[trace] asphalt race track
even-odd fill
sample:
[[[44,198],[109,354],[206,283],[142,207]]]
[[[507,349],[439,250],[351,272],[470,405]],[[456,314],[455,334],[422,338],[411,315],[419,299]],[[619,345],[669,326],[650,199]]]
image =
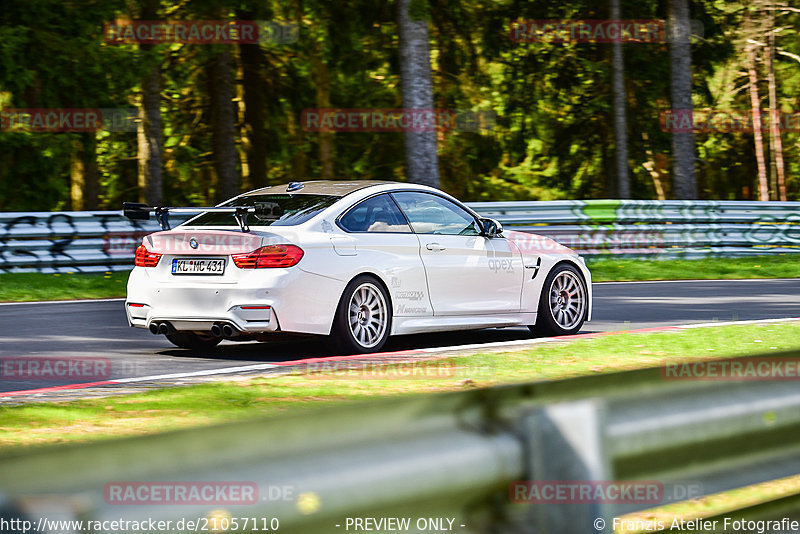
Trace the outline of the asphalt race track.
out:
[[[175,348],[162,336],[155,336],[144,330],[129,328],[126,323],[122,299],[102,301],[8,304],[0,305],[0,358],[4,361],[15,358],[99,358],[110,363],[109,378],[141,377],[271,363],[285,363],[300,359],[326,356],[319,341],[304,339],[265,343],[242,343],[224,342],[211,354],[198,354]],[[696,281],[620,283],[594,284],[594,320],[586,325],[583,332],[613,331],[705,322],[800,317],[800,279],[782,280]],[[387,352],[531,338],[525,328],[453,333],[406,336],[392,339],[385,348]],[[28,379],[11,377],[5,372],[0,378],[0,392],[36,389],[68,384],[40,378]],[[71,382],[88,382],[80,379]]]

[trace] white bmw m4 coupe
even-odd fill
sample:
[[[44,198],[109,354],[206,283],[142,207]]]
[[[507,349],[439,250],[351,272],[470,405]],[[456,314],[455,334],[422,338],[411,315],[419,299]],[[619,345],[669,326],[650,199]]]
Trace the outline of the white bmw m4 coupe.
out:
[[[344,353],[378,352],[391,335],[525,325],[540,336],[576,334],[591,315],[591,275],[580,255],[544,236],[504,230],[496,220],[483,218],[451,196],[431,187],[397,182],[355,181],[306,181],[247,192],[213,208],[152,208],[142,204],[125,203],[125,215],[134,220],[148,219],[152,212],[164,230],[146,236],[137,250],[127,289],[126,312],[130,325],[164,335],[177,347],[208,350],[224,339],[238,341],[267,340],[281,332],[325,336],[334,350]],[[169,213],[200,213],[170,230]]]

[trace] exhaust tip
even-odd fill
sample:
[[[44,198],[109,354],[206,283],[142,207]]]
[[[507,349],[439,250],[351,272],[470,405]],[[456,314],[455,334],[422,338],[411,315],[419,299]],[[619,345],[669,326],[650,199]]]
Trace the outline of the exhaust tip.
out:
[[[226,324],[222,326],[222,332],[225,338],[226,337],[232,337],[234,333],[234,331],[230,324]]]
[[[159,324],[157,323],[153,323],[151,322],[148,328],[152,334],[157,335],[159,332]]]
[[[158,332],[161,334],[166,334],[170,332],[170,326],[168,323],[164,322],[159,325]]]
[[[216,337],[222,337],[223,334],[220,326],[218,323],[214,323],[211,327],[211,334]]]

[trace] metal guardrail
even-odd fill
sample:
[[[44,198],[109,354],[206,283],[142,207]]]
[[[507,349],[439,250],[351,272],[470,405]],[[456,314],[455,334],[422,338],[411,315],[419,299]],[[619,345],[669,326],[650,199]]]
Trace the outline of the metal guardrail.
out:
[[[135,250],[144,235],[161,230],[156,221],[131,221],[125,218],[121,211],[70,212],[0,213],[0,272],[30,271],[53,272],[96,272],[132,269]],[[175,215],[171,218],[174,224],[187,220],[188,216]]]
[[[673,258],[677,257],[730,256],[800,252],[800,202],[587,200],[583,201],[518,202],[480,202],[468,204],[482,215],[498,219],[506,228],[545,235],[587,256],[610,255],[632,257]],[[117,211],[100,212],[0,213],[0,271],[100,271],[129,269],[133,260],[133,253],[142,236],[159,229],[155,222],[128,221]],[[171,218],[175,224],[186,219],[176,215]]]
[[[425,531],[414,524],[421,518],[452,518],[457,532],[587,533],[612,531],[615,516],[800,473],[800,395],[795,380],[725,382],[666,380],[663,367],[604,375],[343,405],[315,411],[129,439],[6,452],[0,459],[0,490],[18,512],[34,521],[43,516],[102,521],[118,519],[169,521],[210,516],[278,519],[281,532],[346,532],[346,518],[411,517],[409,532]],[[123,505],[108,499],[107,485],[131,481],[160,484],[167,481],[244,482],[256,484],[260,498],[248,506],[200,506],[188,504],[153,504]],[[517,481],[647,481],[667,488],[692,487],[690,494],[665,491],[658,501],[595,502],[575,499],[552,504],[515,502]],[[730,513],[738,519],[800,518],[800,488],[794,495]],[[797,367],[800,352],[769,355],[770,361],[786,362],[785,368]],[[758,365],[764,357],[736,358],[736,362]]]
[[[696,258],[708,256],[738,256],[800,252],[800,202],[708,201],[589,200],[585,201],[518,202],[470,203],[471,207],[483,215],[497,219],[509,228],[545,235],[588,256],[610,255],[632,257],[672,258]]]

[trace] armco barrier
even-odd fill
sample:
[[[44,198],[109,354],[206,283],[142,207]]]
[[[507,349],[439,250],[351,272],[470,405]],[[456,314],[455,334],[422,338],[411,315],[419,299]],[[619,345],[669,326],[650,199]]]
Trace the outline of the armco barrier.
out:
[[[7,500],[5,517],[24,516],[36,526],[41,518],[84,521],[69,532],[109,532],[106,521],[172,521],[173,528],[158,531],[187,532],[186,521],[213,517],[246,520],[245,528],[205,528],[200,531],[262,531],[330,533],[365,531],[580,534],[613,532],[614,517],[672,502],[679,502],[800,473],[800,396],[797,386],[800,351],[734,359],[742,370],[771,361],[758,380],[724,381],[695,371],[695,380],[673,378],[669,366],[604,375],[348,404],[263,419],[119,440],[51,446],[40,450],[10,449],[0,456],[0,492]],[[795,485],[776,500],[726,512],[737,521],[800,519],[800,489]],[[199,484],[257,488],[256,497],[231,506],[229,493],[201,504],[169,497],[168,488]],[[654,492],[614,492],[603,496],[541,491],[541,497],[517,490],[537,484],[563,488],[592,485],[647,488]],[[346,528],[347,520],[410,518],[412,528]],[[713,532],[794,532],[798,529],[719,528]],[[429,528],[429,518],[453,520],[452,528]],[[158,489],[141,493],[120,490],[131,486]],[[684,527],[693,533],[710,530]]]
[[[708,256],[737,256],[800,252],[800,202],[704,201],[589,200],[585,201],[518,202],[485,202],[469,204],[480,214],[497,219],[507,228],[546,235],[588,257],[606,255],[661,258],[694,258]]]
[[[588,256],[619,255],[629,257],[673,258],[677,257],[730,256],[800,252],[800,202],[587,200],[583,201],[518,202],[480,202],[468,204],[482,215],[498,219],[506,228],[545,235]],[[160,229],[154,221],[129,221],[116,211],[98,212],[0,213],[0,271],[96,271],[129,269],[133,260],[133,252],[143,235]],[[173,226],[186,219],[174,214],[171,219]]]
[[[0,271],[89,272],[131,269],[135,250],[143,236],[160,229],[156,221],[131,221],[124,217],[121,211],[99,211],[95,212],[70,212],[0,213]],[[188,217],[170,216],[171,224],[177,225]]]

